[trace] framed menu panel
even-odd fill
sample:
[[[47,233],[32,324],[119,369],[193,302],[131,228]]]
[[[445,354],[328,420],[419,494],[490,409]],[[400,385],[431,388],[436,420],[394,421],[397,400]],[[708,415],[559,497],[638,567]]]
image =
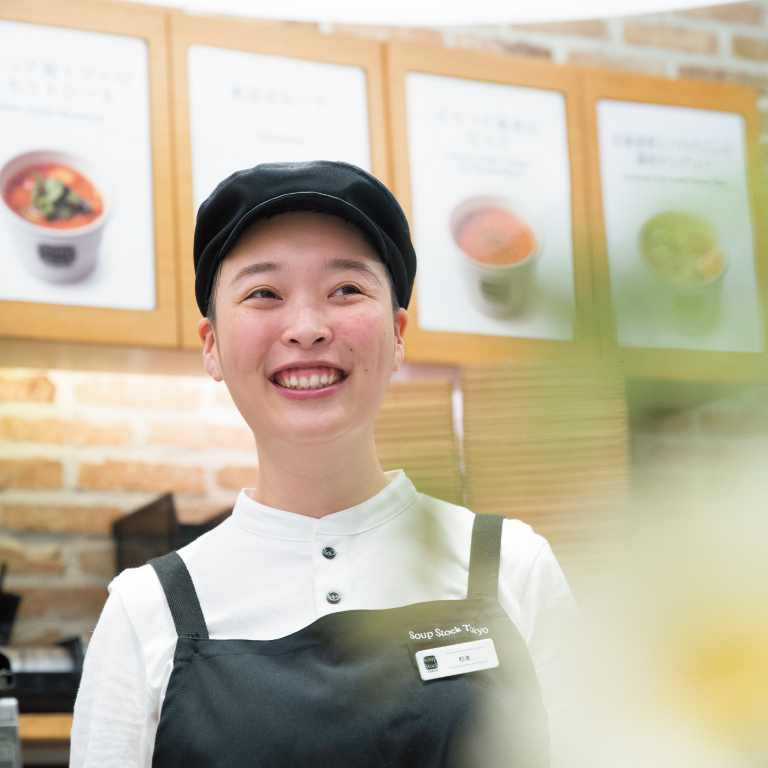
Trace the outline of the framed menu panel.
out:
[[[765,227],[757,139],[756,96],[751,89],[618,75],[585,74],[590,123],[596,256],[604,343],[627,361],[630,374],[690,378],[740,378],[765,373]]]
[[[178,208],[184,344],[191,347],[200,346],[196,328],[200,315],[194,300],[193,237],[195,212],[218,183],[233,172],[265,162],[294,161],[325,159],[346,161],[362,167],[387,183],[387,168],[382,81],[382,52],[379,43],[338,37],[331,38],[309,30],[187,17],[179,14],[172,17],[172,30],[179,179]]]
[[[579,145],[580,110],[578,70],[511,57],[404,44],[388,45],[395,192],[410,216],[419,265],[406,348],[411,359],[464,363],[584,353],[591,348],[589,328],[591,312],[589,257],[586,238],[583,178]]]
[[[0,332],[4,335],[164,345],[175,345],[177,331],[173,266],[165,29],[165,13],[152,8],[77,2],[67,3],[5,2],[0,11],[0,315]]]

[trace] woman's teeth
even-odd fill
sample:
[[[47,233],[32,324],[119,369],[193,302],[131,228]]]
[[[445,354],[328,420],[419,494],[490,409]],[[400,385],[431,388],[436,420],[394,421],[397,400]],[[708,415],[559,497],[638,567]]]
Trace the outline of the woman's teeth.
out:
[[[313,374],[307,376],[294,374],[286,375],[278,374],[275,378],[275,382],[281,387],[301,390],[312,389],[317,389],[335,384],[342,378],[342,374],[339,370],[331,373]]]

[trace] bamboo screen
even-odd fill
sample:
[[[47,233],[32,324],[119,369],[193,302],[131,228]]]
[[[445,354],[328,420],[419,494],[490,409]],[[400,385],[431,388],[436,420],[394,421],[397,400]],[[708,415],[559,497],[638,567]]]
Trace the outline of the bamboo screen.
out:
[[[462,504],[462,481],[458,449],[453,426],[452,397],[453,383],[448,379],[424,379],[391,384],[376,420],[375,437],[380,462],[384,470],[403,468],[420,492],[457,504]]]
[[[580,363],[522,363],[462,368],[464,405],[464,449],[466,505],[476,513],[493,513],[523,520],[548,539],[566,574],[576,580],[588,579],[603,569],[620,545],[628,491],[628,430],[623,376],[614,368],[602,362]]]

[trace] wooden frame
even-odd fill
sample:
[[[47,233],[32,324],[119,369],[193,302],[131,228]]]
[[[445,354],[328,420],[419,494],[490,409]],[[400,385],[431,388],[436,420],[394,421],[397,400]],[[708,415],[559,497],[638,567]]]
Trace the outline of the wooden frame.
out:
[[[593,326],[591,279],[582,144],[582,106],[578,68],[534,61],[526,58],[469,51],[450,50],[435,46],[404,43],[389,43],[386,49],[389,87],[391,152],[393,160],[392,174],[395,193],[413,224],[406,102],[406,75],[411,71],[482,82],[526,87],[563,93],[565,99],[570,167],[575,300],[574,337],[572,341],[429,331],[419,328],[416,290],[410,309],[411,321],[407,334],[407,358],[413,360],[457,363],[461,364],[496,362],[511,360],[578,357],[595,354],[597,346]]]
[[[170,148],[166,13],[163,9],[126,3],[103,3],[86,0],[70,0],[65,4],[50,0],[5,0],[0,11],[0,18],[5,21],[14,21],[139,38],[146,42],[148,57],[151,130],[156,298],[155,310],[147,311],[6,301],[0,302],[0,335],[17,337],[174,347],[177,343],[177,313],[175,280],[173,216]]]
[[[610,283],[607,241],[602,200],[597,108],[601,99],[647,104],[688,107],[739,114],[744,118],[746,130],[747,180],[753,230],[753,241],[758,299],[768,300],[768,267],[766,247],[766,221],[756,96],[752,89],[718,84],[657,78],[621,73],[592,71],[584,73],[584,88],[589,161],[589,181],[594,259],[595,290],[603,355],[620,357],[629,377],[719,381],[764,380],[768,374],[768,363],[765,352],[734,352],[654,347],[619,346]],[[764,307],[761,314],[763,338],[768,338],[768,327]]]
[[[177,186],[178,258],[179,283],[181,291],[181,335],[183,347],[200,348],[197,327],[200,314],[195,301],[193,261],[194,205],[192,167],[192,152],[187,54],[189,46],[198,45],[326,63],[358,67],[364,71],[366,78],[371,167],[372,173],[387,184],[388,165],[384,105],[382,47],[378,42],[337,36],[329,37],[311,30],[241,21],[234,21],[188,17],[174,12],[171,16],[171,48],[172,54]]]

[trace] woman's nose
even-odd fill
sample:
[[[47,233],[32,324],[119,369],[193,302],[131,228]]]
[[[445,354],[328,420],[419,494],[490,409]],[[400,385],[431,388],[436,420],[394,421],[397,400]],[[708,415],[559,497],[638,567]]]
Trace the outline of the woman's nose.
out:
[[[330,341],[332,334],[327,322],[321,313],[309,308],[305,308],[297,312],[293,319],[285,329],[283,336],[283,340],[286,344],[303,348],[310,348]]]

